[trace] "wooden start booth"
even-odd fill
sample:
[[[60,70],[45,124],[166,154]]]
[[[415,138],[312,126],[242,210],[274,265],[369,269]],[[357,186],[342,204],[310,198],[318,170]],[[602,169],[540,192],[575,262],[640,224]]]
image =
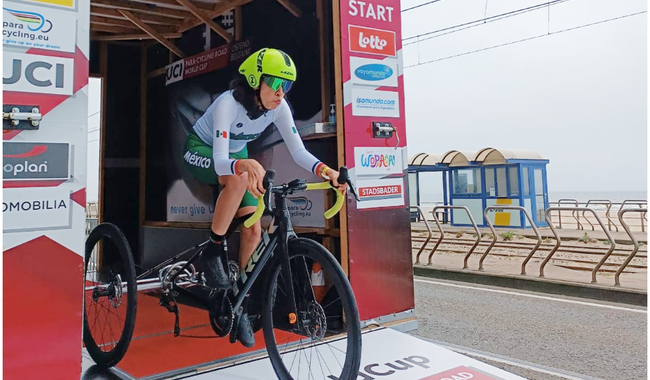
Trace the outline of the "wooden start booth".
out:
[[[74,77],[101,77],[102,94],[99,201],[99,222],[112,222],[123,231],[131,247],[136,266],[148,268],[207,238],[214,208],[212,188],[195,180],[183,167],[183,143],[195,122],[218,95],[227,90],[241,62],[251,53],[266,46],[282,50],[292,57],[298,69],[297,81],[286,97],[306,148],[330,167],[347,166],[361,198],[358,203],[350,194],[340,216],[326,221],[322,214],[333,203],[333,194],[318,192],[295,194],[289,202],[296,233],[321,241],[337,257],[350,280],[358,305],[362,324],[401,324],[405,330],[416,328],[406,175],[407,165],[400,6],[399,0],[224,0],[218,1],[172,0],[39,0],[44,10],[55,9],[50,3],[71,1],[78,16],[77,55],[88,61],[88,72],[75,65]],[[303,177],[311,182],[320,180],[294,163],[276,128],[272,126],[248,146],[250,157],[277,171],[276,184]],[[154,371],[142,370],[137,376],[148,376],[211,360],[196,354],[192,363],[167,362],[161,343],[139,343],[136,335],[122,363],[156,361]],[[66,333],[43,328],[37,332],[33,348],[50,339],[70,343],[69,357],[63,359],[60,352],[55,360],[77,363],[82,352],[80,314],[82,307],[82,290],[79,286],[77,308],[69,312],[77,319]],[[172,347],[173,351],[206,352],[206,345],[228,345],[224,340],[196,340]],[[4,141],[38,140],[36,132],[24,131],[17,137],[5,135]],[[41,350],[39,360],[15,365],[29,374],[29,366],[47,359],[52,350]],[[86,128],[73,130],[80,135],[77,151],[85,154]],[[148,324],[146,309],[139,300],[137,324]],[[158,308],[167,326],[173,325],[173,316]],[[229,242],[231,253],[237,253],[237,233]],[[80,232],[74,251],[81,255],[83,241]],[[60,294],[55,279],[48,291]],[[76,258],[71,273],[80,277]],[[14,322],[19,325],[20,311],[15,310]],[[76,378],[63,370],[60,378]],[[75,85],[73,95],[81,94],[80,86]],[[47,266],[47,262],[34,261],[29,264]],[[33,339],[17,333],[16,339]],[[8,270],[5,250],[5,277]],[[48,116],[43,115],[43,130]]]

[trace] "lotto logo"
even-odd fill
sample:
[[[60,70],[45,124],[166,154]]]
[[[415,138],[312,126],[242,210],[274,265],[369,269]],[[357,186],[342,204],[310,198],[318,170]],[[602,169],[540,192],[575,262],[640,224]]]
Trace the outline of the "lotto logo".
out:
[[[387,56],[396,56],[396,51],[395,32],[349,25],[349,30],[350,52],[366,53]]]

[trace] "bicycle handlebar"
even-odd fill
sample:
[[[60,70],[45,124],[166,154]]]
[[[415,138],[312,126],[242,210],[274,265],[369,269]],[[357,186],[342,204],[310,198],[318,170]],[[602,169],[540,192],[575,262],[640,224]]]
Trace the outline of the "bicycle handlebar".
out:
[[[330,219],[340,211],[345,201],[345,197],[342,191],[332,185],[331,182],[317,182],[315,183],[307,183],[305,189],[306,191],[315,190],[322,190],[331,189],[335,190],[337,197],[336,201],[332,208],[331,208],[324,213],[325,219]],[[267,191],[264,195],[258,197],[258,204],[256,210],[253,215],[244,222],[244,227],[249,228],[259,220],[261,219],[266,208],[266,202],[264,198],[271,193],[269,189],[273,187],[273,180],[275,173],[273,170],[268,170],[264,180],[264,186]],[[347,168],[342,167],[340,171],[340,183],[348,183],[350,189],[355,198],[358,200],[358,198],[347,173]]]

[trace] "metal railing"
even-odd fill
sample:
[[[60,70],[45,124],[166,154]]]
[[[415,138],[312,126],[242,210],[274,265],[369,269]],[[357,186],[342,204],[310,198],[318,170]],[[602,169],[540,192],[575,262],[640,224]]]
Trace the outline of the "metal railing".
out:
[[[419,264],[419,259],[422,252],[432,237],[432,231],[426,218],[425,215],[420,206],[410,206],[410,209],[417,209],[417,210],[424,221],[426,227],[428,232],[428,236],[427,238],[421,247],[416,256],[416,264]]]
[[[523,211],[537,237],[538,241],[526,258],[522,264],[521,274],[526,276],[526,271],[525,269],[527,264],[543,242],[540,234],[527,210],[523,207],[519,206],[508,206],[502,205],[500,206],[487,206],[484,212],[484,217],[488,224],[493,236],[493,240],[479,260],[479,271],[484,271],[483,262],[497,241],[497,235],[493,225],[488,215],[488,211],[498,209]]]
[[[647,201],[645,200],[625,200],[622,204],[620,210],[623,210],[626,204],[631,204],[638,205],[641,209],[645,204],[647,207]],[[640,218],[641,222],[641,228],[642,232],[645,232],[644,220],[646,220],[647,222],[646,213],[642,213]]]
[[[464,258],[464,262],[463,269],[468,269],[468,260],[471,255],[480,242],[481,236],[480,232],[469,210],[466,206],[456,206],[445,205],[441,206],[437,206],[433,208],[432,213],[435,222],[441,235],[428,257],[428,261],[427,265],[431,265],[432,261],[432,257],[435,252],[442,241],[444,237],[444,232],[437,217],[436,212],[439,209],[460,209],[465,210],[468,215],[471,222],[476,232],[477,237],[476,241]]]
[[[605,272],[614,276],[615,286],[620,286],[620,274],[647,270],[647,250],[640,248],[642,238],[633,234],[639,234],[638,229],[633,233],[634,225],[630,226],[629,221],[639,221],[636,217],[624,217],[630,213],[638,214],[643,218],[647,217],[647,207],[642,208],[630,207],[632,205],[648,204],[644,201],[627,200],[618,211],[619,222],[603,217],[604,209],[596,210],[590,207],[551,207],[545,211],[545,218],[555,239],[555,244],[542,244],[548,240],[543,240],[539,229],[533,224],[530,212],[519,206],[496,205],[486,208],[484,215],[486,222],[492,233],[492,239],[484,239],[482,234],[467,207],[463,206],[436,206],[431,212],[440,235],[435,244],[431,241],[435,238],[435,232],[424,217],[425,213],[421,208],[415,206],[424,220],[428,235],[412,237],[414,251],[418,249],[415,264],[420,264],[420,257],[430,243],[435,245],[430,252],[427,265],[431,265],[433,255],[439,252],[451,252],[464,256],[463,269],[469,269],[468,260],[479,246],[487,247],[479,259],[478,270],[484,271],[484,261],[489,254],[498,257],[515,257],[522,260],[520,275],[527,275],[527,266],[537,253],[541,261],[539,277],[546,277],[545,268],[552,259],[557,266],[573,270],[583,270],[591,272],[591,283],[597,283],[597,274]],[[557,230],[557,222],[551,222],[560,212],[583,215],[583,221],[591,219],[590,225],[594,231],[597,223],[606,236],[608,246],[576,246],[562,241]],[[526,242],[497,242],[498,238],[497,231],[492,220],[488,218],[488,213],[494,209],[517,210],[525,213],[526,219],[535,233],[536,241]],[[464,209],[476,233],[476,238],[455,239],[447,241],[453,248],[441,247],[445,235],[439,218],[441,209]],[[635,248],[620,245],[624,238],[618,236],[619,244],[615,241],[611,227],[620,224],[629,237]],[[605,204],[611,212],[614,208],[609,201],[593,200],[587,205]],[[586,234],[578,240],[582,243],[587,243],[592,239]],[[502,249],[515,249],[515,253],[491,252]],[[610,257],[615,259],[611,262],[607,262]],[[415,245],[423,241],[422,246]],[[628,268],[632,268],[632,272],[627,271]],[[470,247],[468,252],[465,247]],[[586,255],[594,258],[583,257]],[[467,233],[461,230],[461,234]]]
[[[600,218],[593,209],[584,207],[549,207],[545,212],[545,218],[555,237],[557,243],[545,259],[540,266],[540,273],[539,277],[544,277],[544,268],[549,261],[560,246],[561,244],[561,240],[551,220],[550,215],[551,211],[571,211],[575,212],[584,211],[589,211],[593,214],[607,236],[610,242],[610,248],[598,264],[594,268],[592,272],[592,283],[597,283],[596,274],[600,268],[609,257],[614,250],[616,245],[614,239],[608,229],[606,229]]]
[[[585,207],[589,208],[590,203],[591,204],[597,205],[605,205],[607,206],[607,210],[605,215],[608,221],[608,227],[611,232],[611,226],[613,225],[616,229],[617,233],[618,231],[618,227],[611,219],[610,215],[610,211],[612,204],[612,202],[608,200],[590,200],[586,203]],[[585,219],[590,225],[592,229],[592,231],[596,231],[594,226],[585,215],[585,213],[583,210],[582,215]]]
[[[569,204],[576,207],[591,207],[595,205],[601,205],[605,206],[605,210],[594,209],[601,217],[607,219],[607,226],[609,230],[619,232],[619,225],[614,220],[613,213],[625,207],[632,205],[636,205],[642,207],[647,204],[647,200],[625,200],[622,202],[613,202],[609,200],[589,200],[585,203],[581,203],[574,199],[561,199],[556,202],[550,202],[553,204],[557,203],[558,207]],[[593,231],[595,229],[595,225],[589,214],[585,215],[585,212],[582,212],[582,219],[576,212],[572,212],[568,224],[565,216],[563,219],[563,214],[558,212],[556,221],[559,229],[574,228],[582,231],[588,222]],[[629,224],[631,230],[645,232],[647,221],[647,217],[646,213],[641,213],[638,219],[631,220]]]
[[[575,199],[570,199],[566,198],[568,199],[559,199],[557,202],[557,207],[562,207],[562,203],[570,203],[576,207],[579,207],[579,202]],[[579,220],[579,215],[577,218],[575,211],[571,213],[573,217],[576,221],[578,230],[584,229],[582,225]],[[562,229],[562,221],[561,212],[558,213],[559,223],[559,228]]]
[[[621,208],[618,213],[618,217],[619,221],[623,227],[630,237],[634,245],[634,249],[619,268],[615,275],[615,286],[620,286],[620,283],[619,279],[620,275],[623,271],[628,265],[637,253],[639,249],[639,244],[637,240],[634,236],[626,222],[624,220],[624,214],[630,212],[634,212],[647,213],[647,208],[637,209],[625,209]]]

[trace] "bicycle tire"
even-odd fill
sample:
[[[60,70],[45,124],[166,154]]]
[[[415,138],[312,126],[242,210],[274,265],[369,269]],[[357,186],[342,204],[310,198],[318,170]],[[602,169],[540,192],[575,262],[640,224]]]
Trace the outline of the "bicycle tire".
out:
[[[134,328],[137,303],[137,287],[134,261],[129,245],[123,233],[116,225],[109,223],[102,223],[93,229],[86,241],[86,246],[84,272],[84,325],[83,340],[88,353],[98,366],[105,368],[114,366],[123,358],[131,341]],[[92,257],[95,246],[101,241],[107,241],[112,245],[102,244],[101,262],[93,262]],[[102,312],[110,320],[108,326],[97,327],[97,322]],[[93,296],[95,289],[102,289],[106,291],[112,291],[116,294],[97,297]],[[114,326],[122,329],[118,339],[113,330]],[[108,330],[110,334],[108,341],[103,341]],[[125,303],[125,311],[119,308]],[[89,312],[93,321],[89,323]],[[95,333],[101,332],[101,336],[97,337]],[[124,321],[119,321],[122,314]]]
[[[334,378],[342,380],[353,380],[357,378],[361,359],[361,332],[357,305],[347,277],[333,255],[324,247],[313,240],[302,238],[296,238],[289,241],[288,246],[292,275],[292,280],[300,319],[307,315],[301,322],[291,325],[287,320],[288,303],[283,298],[284,277],[280,258],[274,260],[268,272],[265,302],[263,303],[262,318],[263,331],[268,354],[277,377],[281,380],[287,380],[311,378],[312,366],[315,372],[321,372],[323,379]],[[311,273],[314,261],[321,264],[328,289],[323,300],[315,301]],[[306,370],[300,371],[303,354],[306,360]],[[284,342],[287,335],[286,344],[277,344],[276,335]],[[312,320],[310,327],[305,327],[302,321]],[[340,337],[346,332],[346,344]],[[305,376],[304,371],[310,372]]]

